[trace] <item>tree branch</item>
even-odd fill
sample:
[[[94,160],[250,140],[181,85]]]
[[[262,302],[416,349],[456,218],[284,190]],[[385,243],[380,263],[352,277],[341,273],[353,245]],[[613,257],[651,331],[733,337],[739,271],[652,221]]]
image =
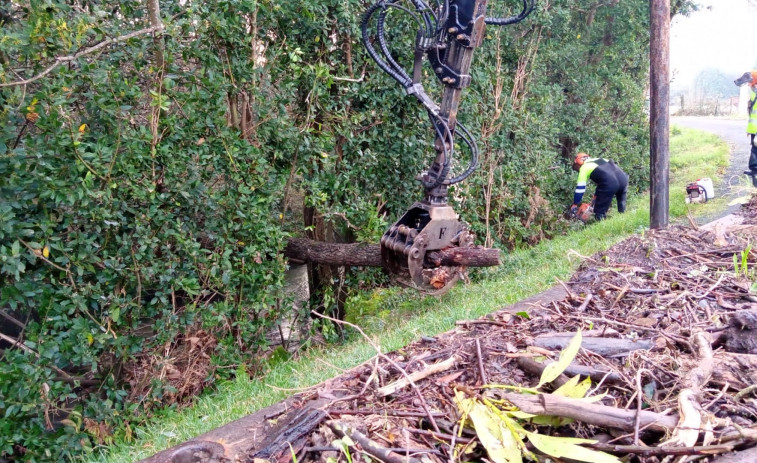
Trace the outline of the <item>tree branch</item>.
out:
[[[90,54],[103,48],[111,44],[125,41],[138,36],[155,32],[163,29],[162,23],[159,27],[151,27],[135,31],[125,35],[113,38],[107,39],[97,44],[79,51],[73,54],[56,58],[54,62],[43,71],[35,76],[27,79],[15,81],[7,83],[0,83],[0,88],[13,86],[26,85],[42,78],[51,72],[56,68],[62,64],[73,61],[83,56]]]

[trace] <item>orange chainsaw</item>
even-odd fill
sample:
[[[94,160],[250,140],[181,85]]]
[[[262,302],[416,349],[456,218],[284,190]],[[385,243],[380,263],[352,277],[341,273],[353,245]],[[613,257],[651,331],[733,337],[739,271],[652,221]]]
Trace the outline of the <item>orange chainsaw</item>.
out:
[[[590,203],[583,203],[575,210],[571,208],[566,212],[566,218],[571,219],[579,220],[585,224],[590,220],[592,216],[594,211],[594,207],[596,196],[593,196]]]

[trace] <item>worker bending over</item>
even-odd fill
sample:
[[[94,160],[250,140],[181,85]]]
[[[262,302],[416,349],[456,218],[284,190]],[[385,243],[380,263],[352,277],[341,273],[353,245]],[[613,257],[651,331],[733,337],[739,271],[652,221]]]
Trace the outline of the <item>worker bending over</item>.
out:
[[[586,191],[586,186],[589,179],[596,184],[594,211],[596,220],[602,220],[606,218],[606,214],[612,202],[613,195],[617,201],[618,212],[625,213],[628,181],[628,175],[621,170],[619,166],[612,161],[600,158],[591,158],[587,153],[578,153],[572,166],[573,170],[578,172],[578,178],[571,210],[575,212],[582,201],[583,196]]]
[[[757,97],[757,70],[745,73],[733,82],[738,86],[748,84],[750,89],[749,95],[749,99],[747,108],[749,117],[746,131],[749,138],[750,136],[750,156],[748,165],[749,171],[745,173],[753,177],[753,182],[757,187],[757,182],[755,182],[755,175],[757,175],[757,146],[755,143],[755,134],[757,134],[757,105],[754,104]]]

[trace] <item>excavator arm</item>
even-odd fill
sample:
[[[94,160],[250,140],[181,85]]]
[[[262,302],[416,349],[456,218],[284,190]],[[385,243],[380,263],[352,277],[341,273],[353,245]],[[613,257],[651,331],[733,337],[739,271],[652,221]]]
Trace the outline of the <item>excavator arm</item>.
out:
[[[481,45],[486,24],[501,26],[520,22],[534,10],[534,0],[523,0],[520,14],[504,18],[486,18],[487,0],[443,0],[433,4],[418,0],[381,0],[367,8],[361,23],[363,42],[369,54],[380,67],[403,87],[408,95],[414,96],[426,109],[435,135],[434,148],[437,154],[428,169],[417,177],[424,188],[424,198],[411,206],[406,213],[386,231],[381,240],[381,253],[385,268],[401,278],[409,277],[408,284],[429,294],[442,294],[464,275],[465,268],[436,266],[425,259],[426,252],[453,247],[472,247],[476,238],[447,202],[449,187],[464,180],[474,172],[478,161],[478,150],[474,136],[456,120],[462,92],[471,82],[470,70],[474,49]],[[416,37],[412,75],[400,66],[390,53],[385,31],[388,13],[393,10],[412,15],[418,25]],[[442,85],[441,103],[437,104],[426,92],[422,82],[422,65],[427,62]],[[451,174],[457,138],[461,139],[469,151],[468,166],[458,175]]]

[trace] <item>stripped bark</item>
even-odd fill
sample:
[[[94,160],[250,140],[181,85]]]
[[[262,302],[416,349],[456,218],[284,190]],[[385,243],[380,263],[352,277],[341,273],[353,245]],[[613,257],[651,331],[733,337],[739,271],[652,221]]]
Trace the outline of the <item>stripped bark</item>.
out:
[[[598,382],[604,380],[605,382],[617,384],[622,383],[623,379],[617,372],[599,369],[575,363],[571,363],[564,371],[564,376],[574,376],[578,375],[591,378],[593,381]],[[541,376],[546,366],[554,362],[549,360],[543,363],[534,360],[528,357],[518,357],[517,362],[520,367],[526,371],[536,376]]]
[[[419,381],[431,375],[453,368],[457,360],[454,356],[446,360],[435,364],[430,365],[422,370],[410,374],[390,384],[378,389],[378,394],[383,397],[387,396],[396,392],[414,382]]]
[[[637,340],[610,338],[582,337],[581,347],[604,357],[612,357],[626,355],[635,350],[645,350],[650,349],[654,344],[648,340]],[[572,336],[564,335],[566,336],[557,336],[535,337],[533,344],[543,348],[562,350],[570,343]]]
[[[319,426],[322,421],[326,418],[326,414],[321,410],[305,407],[303,410],[288,421],[280,433],[273,434],[271,439],[264,445],[253,453],[248,460],[250,462],[258,461],[260,459],[274,461],[281,463],[292,460],[294,455],[304,446],[313,430]]]
[[[700,432],[703,428],[703,413],[701,403],[701,390],[707,383],[713,371],[713,354],[709,339],[706,334],[700,331],[693,334],[691,343],[695,350],[699,363],[688,372],[683,382],[684,387],[679,394],[678,398],[679,412],[680,419],[671,439],[663,444],[690,447],[695,445],[698,440]]]
[[[590,403],[577,399],[572,399],[549,394],[525,395],[514,393],[506,393],[502,396],[521,410],[527,413],[538,415],[563,417],[598,426],[607,427],[629,431],[633,431],[635,423],[636,410],[625,410],[603,405]],[[643,428],[658,431],[668,432],[674,429],[678,421],[677,417],[642,410],[640,417],[640,423]]]
[[[347,436],[360,445],[363,451],[385,463],[421,463],[421,460],[396,453],[389,449],[382,446],[371,440],[364,434],[343,423],[336,421],[330,421],[326,423],[335,433],[341,437]]]

